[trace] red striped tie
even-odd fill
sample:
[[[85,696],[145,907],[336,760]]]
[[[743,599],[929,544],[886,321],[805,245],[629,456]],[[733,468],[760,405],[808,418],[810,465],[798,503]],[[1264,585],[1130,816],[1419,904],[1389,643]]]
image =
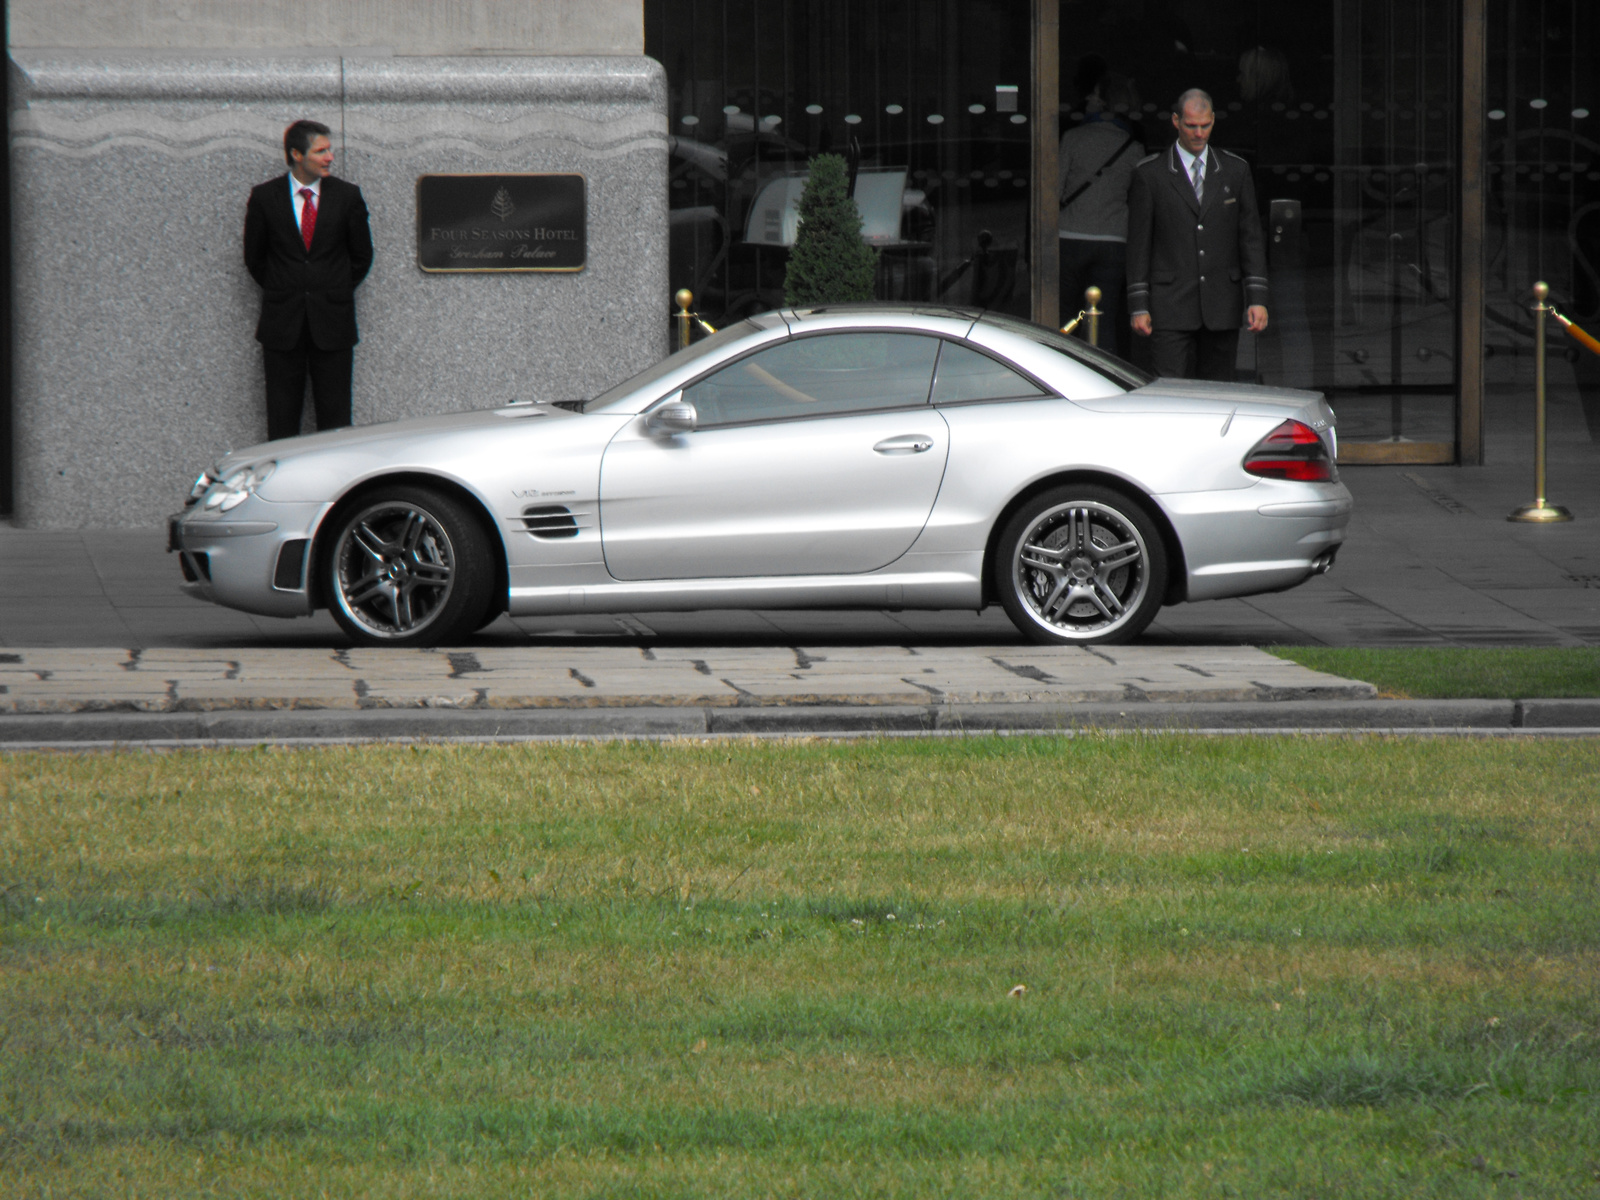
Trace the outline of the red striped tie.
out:
[[[309,251],[313,238],[317,214],[316,203],[314,194],[310,188],[303,188],[299,191],[304,201],[301,219],[301,231],[305,249]]]

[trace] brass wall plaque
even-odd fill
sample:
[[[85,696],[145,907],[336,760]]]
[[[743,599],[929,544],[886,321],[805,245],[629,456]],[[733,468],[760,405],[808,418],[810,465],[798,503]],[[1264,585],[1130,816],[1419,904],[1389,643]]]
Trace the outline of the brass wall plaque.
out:
[[[424,174],[417,179],[418,261],[422,271],[444,273],[581,272],[586,262],[586,180],[581,174],[471,174]]]

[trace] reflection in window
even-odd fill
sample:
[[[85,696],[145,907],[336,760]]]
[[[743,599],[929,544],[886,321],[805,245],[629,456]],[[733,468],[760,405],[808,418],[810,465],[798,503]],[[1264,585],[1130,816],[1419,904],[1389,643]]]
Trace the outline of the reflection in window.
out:
[[[891,333],[837,333],[801,338],[761,351],[727,367],[684,391],[684,399],[696,407],[700,427],[918,406],[927,404],[939,342],[932,337]]]
[[[891,301],[934,301],[1026,314],[1030,303],[1025,234],[1030,171],[1027,99],[1031,8],[1012,0],[797,0],[644,0],[645,53],[665,66],[668,80],[671,287],[692,289],[699,310],[716,326],[783,305],[783,280],[797,229],[797,207],[811,157],[823,152],[845,156],[866,240],[879,252],[875,297]]]
[[[1004,364],[982,353],[955,343],[945,342],[941,351],[932,401],[939,404],[1014,398],[1031,398],[1049,394]]]

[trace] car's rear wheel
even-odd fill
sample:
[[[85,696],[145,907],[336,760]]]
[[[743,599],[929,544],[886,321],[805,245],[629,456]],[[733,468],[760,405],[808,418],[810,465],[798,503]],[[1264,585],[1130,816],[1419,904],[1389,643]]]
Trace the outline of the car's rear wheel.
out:
[[[1093,644],[1130,641],[1146,628],[1159,609],[1167,586],[1166,550],[1154,522],[1143,505],[1110,488],[1087,484],[1053,489],[1032,499],[1014,514],[1003,530],[994,562],[994,586],[1010,619],[1028,638],[1041,643]]]
[[[458,640],[476,630],[490,605],[495,574],[489,538],[471,512],[452,498],[428,489],[402,486],[371,492],[338,518],[324,562],[326,592],[334,618],[353,640],[364,645],[431,646]]]

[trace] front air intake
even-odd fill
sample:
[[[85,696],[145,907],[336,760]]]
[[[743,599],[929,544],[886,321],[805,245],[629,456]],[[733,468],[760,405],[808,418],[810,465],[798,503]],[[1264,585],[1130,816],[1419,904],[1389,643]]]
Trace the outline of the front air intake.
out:
[[[180,555],[180,564],[184,580],[190,583],[199,582],[202,578],[210,582],[209,555],[205,552],[197,552],[183,551]]]
[[[273,587],[278,590],[296,591],[301,590],[306,548],[308,543],[306,539],[290,539],[281,544],[274,572]]]

